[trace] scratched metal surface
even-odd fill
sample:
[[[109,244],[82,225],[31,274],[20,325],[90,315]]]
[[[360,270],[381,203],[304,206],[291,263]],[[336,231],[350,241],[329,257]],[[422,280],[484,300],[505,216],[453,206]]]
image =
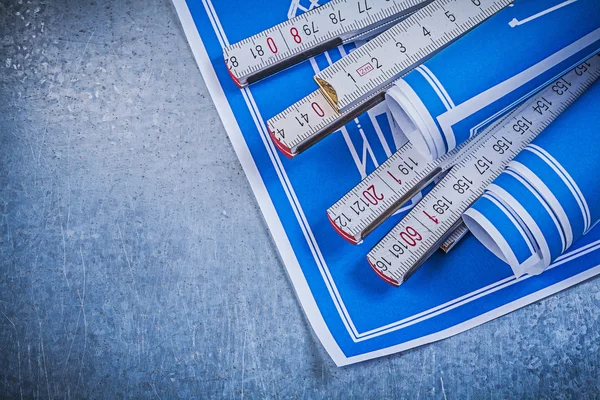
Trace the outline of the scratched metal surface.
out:
[[[599,396],[600,338],[600,280],[593,280],[456,337],[401,354],[338,370],[313,336],[297,302],[244,175],[222,127],[169,1],[0,0],[0,396],[15,398],[113,398],[117,397],[186,398],[422,398],[445,399],[488,398],[594,398]]]

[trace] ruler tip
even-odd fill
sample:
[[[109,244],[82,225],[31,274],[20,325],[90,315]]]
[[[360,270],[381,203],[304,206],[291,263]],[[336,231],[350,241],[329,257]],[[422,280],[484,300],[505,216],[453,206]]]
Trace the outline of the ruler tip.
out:
[[[226,65],[227,70],[230,76],[236,85],[241,89],[245,87],[247,85],[242,84],[238,78],[234,75],[230,68]]]
[[[327,211],[327,213],[328,219],[335,231],[343,238],[350,243],[354,245],[358,244],[360,241],[343,230],[336,224],[329,211]]]
[[[378,276],[386,282],[396,287],[400,287],[400,282],[399,282],[395,279],[386,275],[377,268],[376,267],[368,256],[367,257],[368,263]]]
[[[285,145],[280,141],[279,141],[273,133],[270,127],[268,127],[268,131],[272,141],[279,151],[283,153],[284,155],[290,159],[292,159],[296,154],[292,152],[292,149],[291,149]]]

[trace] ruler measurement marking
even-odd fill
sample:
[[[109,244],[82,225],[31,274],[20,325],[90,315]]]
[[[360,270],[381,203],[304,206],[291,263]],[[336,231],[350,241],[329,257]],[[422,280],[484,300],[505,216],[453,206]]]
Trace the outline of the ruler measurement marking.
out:
[[[410,143],[405,144],[395,153],[332,206],[326,211],[331,215],[336,214],[348,207],[349,200],[353,198],[359,198],[364,189],[376,178],[387,183],[390,175],[397,183],[397,179],[390,171],[396,170],[404,176],[402,183],[395,191],[395,196],[387,197],[381,207],[371,208],[360,214],[360,219],[344,226],[335,223],[335,218],[330,218],[336,230],[345,238],[353,238],[352,243],[358,243],[401,207],[439,176],[456,164],[464,164],[464,158],[470,154],[472,150],[485,140],[485,136],[479,135],[471,139],[437,160],[428,163],[413,149]],[[402,163],[409,159],[414,163],[413,158],[421,163],[422,168],[411,170],[405,168],[406,173],[402,173],[399,169]],[[488,129],[492,133],[504,124],[513,115],[509,113],[505,116],[498,118]]]
[[[542,131],[585,91],[600,75],[600,60],[597,55],[568,72],[561,78],[553,82],[545,89],[510,113],[510,118],[503,118],[503,125],[488,130],[484,140],[471,150],[463,159],[458,162],[442,180],[424,199],[370,251],[367,257],[372,267],[378,269],[379,273],[392,278],[398,285],[420,266],[437,248],[437,244],[452,232],[453,228],[460,224],[462,214],[484,191],[487,186],[503,171],[506,165]],[[390,245],[399,243],[399,233],[404,231],[417,222],[425,227],[430,234],[423,237],[397,259],[386,264],[382,261]],[[448,206],[448,213],[437,214],[439,224],[432,225],[432,221],[423,218],[423,211],[429,209],[441,195],[446,196],[453,202]],[[471,164],[483,156],[489,157],[494,166],[487,169],[475,179]],[[461,193],[453,186],[462,178],[470,179],[471,185]],[[516,129],[512,121],[518,121],[526,117],[530,122],[527,129]],[[536,104],[543,99],[550,99],[552,104],[545,110],[536,110]],[[572,85],[561,89],[556,86],[560,81],[568,78]],[[580,72],[581,66],[588,66],[584,72]],[[496,144],[501,152],[495,149]],[[463,198],[465,193],[471,193]],[[456,191],[458,195],[454,194],[452,190]],[[502,147],[503,142],[507,147]],[[433,227],[433,233],[429,226]]]
[[[278,148],[289,157],[293,157],[305,150],[312,145],[343,126],[374,106],[384,101],[386,86],[370,98],[345,112],[340,113],[331,106],[319,90],[315,91],[267,121],[268,129]],[[302,113],[307,114],[313,128],[308,130],[306,124],[300,125],[294,117],[301,117]],[[314,102],[324,112],[322,117],[317,114],[315,108],[311,108]],[[285,137],[281,138],[276,134],[280,130],[285,131]]]
[[[288,51],[292,51],[291,50],[287,42],[287,41],[284,36],[282,31],[280,29],[279,31],[280,35],[282,38],[282,39],[288,50]],[[264,61],[261,62],[264,64]],[[263,66],[262,64],[261,67]]]
[[[332,87],[336,98],[331,97],[329,91],[321,86],[329,100],[342,111],[370,93],[377,88],[376,80],[369,79],[365,80],[358,76],[352,78],[359,87],[355,89],[349,89],[347,85],[349,79],[346,74],[357,70],[372,57],[376,57],[376,54],[392,54],[395,59],[387,62],[392,64],[388,69],[388,75],[384,71],[374,72],[381,75],[387,75],[384,82],[388,81],[393,77],[397,77],[421,59],[447,44],[452,40],[465,33],[482,21],[509,4],[512,0],[495,0],[485,8],[479,7],[474,19],[470,14],[471,0],[439,0],[424,7],[367,44],[356,50],[348,57],[343,58],[332,66],[320,72],[315,76]],[[394,51],[396,42],[409,43],[415,43],[419,47],[415,50],[407,52],[404,59]],[[454,11],[455,25],[458,17],[466,14],[467,18],[464,23],[458,25],[459,29],[449,27],[450,19],[444,12],[449,10]],[[429,26],[432,30],[428,29],[429,45],[425,45],[422,40],[424,26]],[[419,28],[415,33],[414,27]]]
[[[277,72],[314,55],[318,49],[318,53],[334,47],[355,36],[362,35],[368,36],[370,31],[412,12],[416,9],[429,3],[433,0],[406,0],[392,3],[382,0],[370,0],[366,10],[356,9],[362,5],[351,0],[334,0],[324,5],[313,9],[229,46],[224,49],[224,58],[229,60],[228,67],[237,84],[242,87]],[[261,54],[257,55],[256,46],[261,46]],[[274,35],[281,37],[282,43],[274,39]],[[230,62],[235,56],[235,63]]]
[[[326,212],[334,217],[330,219],[338,232],[344,232],[343,237],[353,237],[352,243],[358,243],[398,209],[417,194],[437,177],[444,172],[444,168],[435,163],[426,163],[413,148],[411,144],[407,143],[374,171],[362,180],[357,186],[347,193]],[[351,222],[344,225],[335,222],[335,216],[350,212],[352,200],[360,199],[365,190],[367,190],[373,185],[374,193],[384,197],[380,202],[363,211]]]

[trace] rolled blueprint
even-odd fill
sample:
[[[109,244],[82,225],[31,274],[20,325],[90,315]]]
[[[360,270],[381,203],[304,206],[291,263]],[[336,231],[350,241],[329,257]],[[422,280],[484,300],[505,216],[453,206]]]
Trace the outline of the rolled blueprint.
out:
[[[448,152],[480,131],[496,119],[596,52],[600,49],[600,0],[516,0],[513,5],[502,10],[396,82],[387,92],[386,100],[395,120],[415,147],[430,161]]]
[[[505,170],[486,190],[481,198],[462,216],[469,229],[480,242],[497,256],[509,264],[517,277],[526,274],[539,274],[570,247],[572,243],[590,230],[600,220],[600,180],[598,176],[600,169],[600,83],[596,83],[511,161]]]

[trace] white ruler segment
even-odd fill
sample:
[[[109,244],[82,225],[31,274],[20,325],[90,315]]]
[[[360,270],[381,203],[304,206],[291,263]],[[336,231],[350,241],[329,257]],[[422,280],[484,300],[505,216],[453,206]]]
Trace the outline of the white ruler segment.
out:
[[[503,125],[482,134],[485,139],[466,157],[460,160],[449,172],[367,255],[368,262],[381,278],[394,285],[400,285],[440,246],[452,231],[462,223],[461,216],[482,193],[487,186],[501,173],[507,164],[600,76],[600,56],[596,55],[569,72],[528,101],[513,111]]]
[[[330,134],[340,129],[346,124],[383,101],[385,97],[385,90],[390,86],[386,86],[382,91],[346,111],[341,113],[333,108],[325,98],[320,89],[314,92],[267,121],[269,132],[276,146],[287,156],[292,158],[310,147]]]
[[[396,211],[416,195],[437,177],[441,175],[445,169],[443,165],[439,160],[429,163],[414,149],[412,144],[408,142],[351,190],[327,210],[328,218],[337,232],[344,238],[353,244],[357,244]]]
[[[462,35],[512,2],[512,0],[436,0],[426,6],[324,70],[315,75],[315,80],[334,109],[343,111],[356,104],[367,99],[383,87],[425,60]]]
[[[341,112],[333,106],[327,97],[325,91],[317,90],[267,121],[270,134],[276,145],[285,155],[291,158],[299,154],[330,134],[341,128],[347,123],[384,100],[385,92],[393,83],[389,83],[380,87],[360,101],[348,107]],[[415,65],[423,61],[431,55],[427,50],[436,51],[440,48],[434,47],[425,48],[417,55],[422,59],[416,59]],[[411,71],[413,64],[400,72],[401,76]],[[446,44],[460,36],[457,32],[453,38],[447,38]],[[356,50],[338,62],[352,56]],[[438,2],[428,5],[431,7]]]
[[[409,141],[327,210],[328,218],[337,232],[348,241],[354,244],[360,243],[365,237],[427,186],[437,178],[454,166],[458,161],[471,153],[479,144],[485,140],[484,135],[480,134],[432,162],[427,162]],[[493,123],[490,129],[502,125],[506,116]]]
[[[348,41],[362,39],[378,34],[384,28],[433,0],[333,0],[323,5],[227,47],[223,51],[226,64],[234,81],[241,87],[248,85]]]

